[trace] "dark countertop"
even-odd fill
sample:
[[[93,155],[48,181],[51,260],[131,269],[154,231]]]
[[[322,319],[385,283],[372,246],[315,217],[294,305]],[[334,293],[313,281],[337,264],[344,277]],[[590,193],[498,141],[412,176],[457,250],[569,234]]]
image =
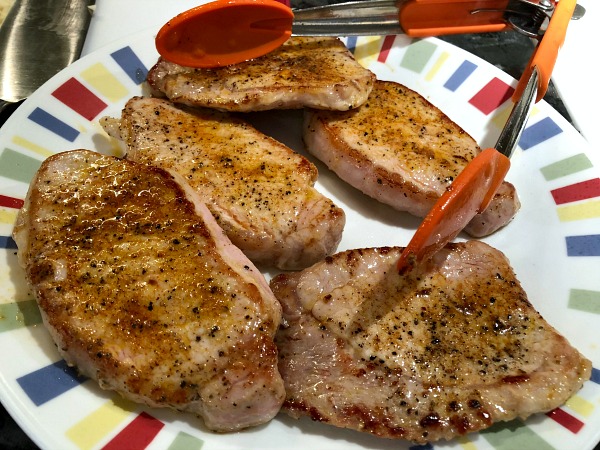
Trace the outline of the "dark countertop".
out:
[[[482,58],[514,77],[518,79],[534,47],[533,41],[515,32],[510,32],[474,34],[447,36],[440,38]],[[34,450],[39,449],[19,427],[6,411],[4,407],[0,404],[0,449],[7,450]],[[570,121],[570,118],[552,83],[544,99]],[[292,7],[306,7],[327,3],[322,0],[310,0],[306,1],[292,1]],[[5,122],[6,118],[0,118],[0,126]],[[599,443],[594,450],[600,450]]]
[[[20,428],[0,403],[0,449],[7,450],[35,450],[39,449]]]

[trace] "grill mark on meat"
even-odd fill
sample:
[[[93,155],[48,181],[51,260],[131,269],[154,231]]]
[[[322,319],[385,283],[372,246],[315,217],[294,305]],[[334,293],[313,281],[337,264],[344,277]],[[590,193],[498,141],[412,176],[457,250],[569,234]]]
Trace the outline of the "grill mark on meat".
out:
[[[406,211],[423,218],[438,199],[462,170],[481,150],[469,135],[437,108],[417,93],[397,83],[377,80],[367,102],[357,109],[348,112],[306,110],[303,136],[308,151],[321,160],[343,180],[371,197],[402,211]],[[490,234],[505,225],[514,217],[520,206],[514,185],[504,181],[487,210],[474,217],[464,230],[470,234],[479,237]]]
[[[345,212],[314,188],[318,173],[316,167],[307,159],[257,130],[248,123],[229,114],[206,109],[181,108],[162,99],[134,97],[126,104],[120,120],[105,118],[101,121],[107,132],[125,140],[128,159],[176,171],[196,190],[230,239],[255,263],[271,265],[283,269],[297,269],[307,267],[335,251],[341,238],[345,222]]]
[[[197,69],[180,66],[161,58],[149,72],[147,79],[156,96],[164,96],[177,103],[233,111],[243,112],[276,109],[292,109],[306,107],[337,110],[346,110],[355,108],[365,102],[375,80],[375,75],[355,61],[353,56],[339,39],[327,37],[292,37],[280,47],[266,55],[246,62],[216,69]]]
[[[182,179],[161,169],[82,150],[57,154],[44,161],[31,184],[24,206],[19,213],[13,236],[18,246],[18,255],[41,311],[44,322],[64,359],[87,376],[97,380],[102,388],[114,390],[131,400],[155,407],[167,407],[200,415],[210,429],[221,431],[230,431],[266,422],[278,412],[284,396],[282,380],[277,370],[277,350],[272,339],[281,320],[281,309],[261,274],[226,238],[208,211]]]
[[[273,291],[282,304],[286,324],[277,332],[276,341],[279,351],[279,366],[286,388],[285,411],[293,417],[309,416],[332,425],[369,432],[382,437],[402,438],[421,443],[447,439],[489,427],[492,423],[552,410],[566,401],[590,376],[591,364],[546,322],[532,306],[518,282],[504,255],[481,242],[472,241],[448,246],[410,278],[399,276],[394,270],[401,248],[361,249],[341,252],[301,272],[280,274],[271,281]]]

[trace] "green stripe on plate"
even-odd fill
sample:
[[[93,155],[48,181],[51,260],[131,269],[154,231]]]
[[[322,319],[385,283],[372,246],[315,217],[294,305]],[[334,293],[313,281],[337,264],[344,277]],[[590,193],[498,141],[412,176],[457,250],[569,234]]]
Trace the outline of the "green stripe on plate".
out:
[[[596,314],[600,314],[600,292],[596,291],[579,289],[571,289],[569,297],[568,306],[569,308],[579,310]]]
[[[42,321],[39,309],[35,300],[28,300],[4,304],[0,304],[0,333],[3,332],[41,323]]]
[[[176,437],[167,450],[200,450],[205,442],[185,432],[179,432]]]
[[[401,61],[400,66],[417,73],[421,73],[427,64],[437,48],[437,46],[431,42],[423,40],[415,40],[407,49]]]
[[[23,182],[29,184],[34,175],[39,168],[42,162],[39,160],[22,154],[16,151],[6,148],[0,155],[0,175],[10,179]]]
[[[533,449],[538,450],[555,450],[552,446],[535,433],[528,427],[518,420],[514,420],[509,422],[504,422],[498,423],[479,433],[497,450]]]
[[[565,159],[555,162],[540,169],[544,177],[548,181],[562,177],[593,167],[592,163],[585,154],[581,153]]]

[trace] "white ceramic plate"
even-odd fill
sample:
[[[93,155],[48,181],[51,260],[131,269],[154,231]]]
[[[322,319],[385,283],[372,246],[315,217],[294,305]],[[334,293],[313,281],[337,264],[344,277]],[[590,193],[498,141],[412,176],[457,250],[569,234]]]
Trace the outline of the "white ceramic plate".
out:
[[[600,438],[600,196],[600,159],[583,138],[557,113],[544,102],[536,106],[513,160],[509,178],[517,187],[523,206],[512,223],[485,241],[506,253],[536,309],[594,363],[592,379],[565,405],[550,414],[541,414],[528,420],[496,425],[491,430],[445,443],[419,447],[403,441],[390,441],[305,420],[296,421],[281,415],[267,425],[238,433],[219,435],[207,431],[196,417],[142,407],[121,401],[115,394],[100,390],[94,381],[78,379],[62,362],[40,320],[38,312],[16,260],[16,247],[10,237],[16,214],[33,175],[42,160],[52,153],[81,147],[114,154],[117,149],[97,122],[104,115],[118,116],[128,97],[144,94],[143,81],[147,70],[157,59],[151,32],[147,32],[88,55],[57,75],[25,102],[1,129],[0,142],[0,400],[30,436],[44,449],[132,448],[165,449],[260,449],[447,448],[478,449],[591,449]],[[358,60],[383,79],[395,80],[422,94],[471,134],[484,147],[493,146],[511,104],[505,97],[515,80],[474,56],[436,39],[416,40],[402,37],[346,39]],[[347,212],[347,225],[339,249],[407,243],[419,220],[376,203],[340,181],[317,161],[320,172],[318,187]],[[299,111],[253,114],[253,123],[301,153]]]

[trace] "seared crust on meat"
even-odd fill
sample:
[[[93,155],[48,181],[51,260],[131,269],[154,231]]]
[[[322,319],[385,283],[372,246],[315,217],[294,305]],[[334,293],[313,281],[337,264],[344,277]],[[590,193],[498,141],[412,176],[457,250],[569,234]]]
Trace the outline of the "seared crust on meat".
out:
[[[563,403],[578,390],[591,375],[591,363],[576,350],[533,308],[503,254],[480,241],[448,245],[421,268],[406,276],[399,276],[395,268],[402,248],[379,248],[344,251],[301,272],[282,274],[271,280],[271,287],[283,306],[285,323],[275,338],[280,352],[279,366],[286,388],[284,410],[293,417],[308,416],[328,424],[368,432],[382,437],[406,439],[420,443],[451,438],[489,427],[492,423],[552,410]]]
[[[292,37],[279,48],[259,58],[234,65],[215,69],[197,69],[181,66],[162,59],[149,71],[147,78],[156,95],[163,95],[176,103],[242,112],[276,109],[292,109],[306,107],[336,110],[347,110],[357,107],[366,101],[375,80],[375,75],[360,65],[339,39],[327,37]]]
[[[179,177],[160,169],[83,150],[55,154],[44,162],[33,180],[24,206],[20,211],[14,232],[19,258],[39,305],[44,322],[66,361],[107,389],[115,390],[128,399],[155,407],[167,407],[200,415],[210,429],[221,431],[231,431],[266,422],[278,413],[284,394],[282,382],[276,366],[277,353],[273,338],[281,319],[281,308],[261,274],[239,250],[230,243],[205,207]]]
[[[401,211],[406,211],[420,217],[424,217],[458,174],[481,150],[470,136],[437,108],[417,93],[395,82],[377,80],[366,104],[356,110],[345,112],[307,110],[305,115],[304,140],[308,151],[320,159],[341,178],[366,194]],[[488,235],[505,225],[513,218],[520,206],[514,185],[504,182],[486,211],[474,217],[464,230],[475,237]]]
[[[341,239],[345,221],[344,211],[313,187],[318,175],[317,168],[305,158],[282,144],[260,132],[246,122],[227,113],[203,108],[199,109],[179,107],[163,99],[134,97],[125,105],[117,132],[127,145],[127,158],[178,172],[201,197],[231,240],[254,262],[284,269],[298,269],[307,267],[335,251]]]

